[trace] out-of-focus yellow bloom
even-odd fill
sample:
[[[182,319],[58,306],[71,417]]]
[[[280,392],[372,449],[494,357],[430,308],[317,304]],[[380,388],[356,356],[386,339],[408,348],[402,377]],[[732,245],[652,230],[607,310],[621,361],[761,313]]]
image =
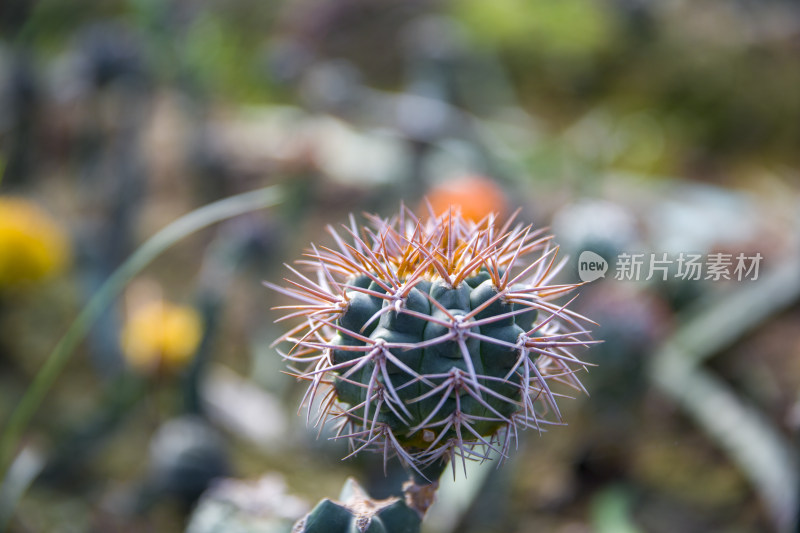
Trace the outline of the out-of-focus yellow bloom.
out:
[[[71,254],[69,241],[64,231],[49,215],[36,205],[24,199],[0,196],[0,288],[39,281],[59,272],[67,265]]]
[[[149,302],[134,310],[123,328],[121,339],[123,352],[130,366],[137,370],[145,372],[164,371],[173,372],[181,369],[189,362],[197,349],[202,335],[202,322],[198,313],[192,307],[176,305],[162,300],[156,300]]]

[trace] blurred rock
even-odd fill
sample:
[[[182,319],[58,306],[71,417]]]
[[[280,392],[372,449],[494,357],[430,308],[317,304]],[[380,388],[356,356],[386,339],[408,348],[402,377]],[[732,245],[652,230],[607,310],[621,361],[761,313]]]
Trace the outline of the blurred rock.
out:
[[[589,250],[596,252],[609,261],[621,251],[629,251],[641,245],[641,233],[637,219],[630,209],[623,205],[602,199],[581,199],[562,208],[555,215],[552,223],[553,231],[559,243],[567,253],[576,258],[582,251]]]
[[[161,426],[152,439],[150,445],[148,474],[137,498],[136,509],[144,511],[164,497],[170,497],[188,508],[193,504],[215,479],[228,475],[230,471],[228,456],[222,437],[203,419],[193,416],[186,416],[170,420]]]
[[[290,445],[287,438],[288,424],[284,410],[279,399],[224,367],[219,366],[212,369],[202,388],[202,393],[205,412],[222,427],[256,444],[264,449],[273,451]]]
[[[268,474],[254,481],[246,481],[231,479],[222,479],[217,482],[205,493],[191,517],[185,533],[290,533],[293,523],[306,513],[310,507],[304,500],[286,493],[286,486],[283,478],[276,474]]]

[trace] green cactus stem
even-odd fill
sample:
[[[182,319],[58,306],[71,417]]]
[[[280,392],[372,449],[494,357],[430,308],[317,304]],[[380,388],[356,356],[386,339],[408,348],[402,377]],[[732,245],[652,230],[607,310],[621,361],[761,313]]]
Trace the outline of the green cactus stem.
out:
[[[288,267],[296,279],[285,279],[289,286],[266,285],[297,302],[279,308],[288,313],[279,320],[302,318],[302,322],[277,340],[293,346],[283,357],[297,368],[297,377],[310,383],[303,402],[320,406],[316,424],[332,419],[338,422],[336,437],[349,439],[352,454],[375,449],[387,458],[395,456],[425,479],[437,478],[446,463],[459,456],[463,462],[496,456],[506,458],[519,430],[561,422],[561,416],[549,383],[559,381],[582,391],[575,373],[586,365],[570,353],[573,348],[591,343],[583,317],[552,301],[573,290],[578,285],[552,285],[550,281],[563,264],[555,262],[558,249],[542,231],[514,223],[514,216],[500,227],[492,215],[475,224],[452,211],[440,217],[420,218],[404,207],[396,217],[386,220],[373,215],[365,227],[344,227],[347,239],[329,227],[336,247],[311,247],[297,269]],[[424,474],[429,468],[439,472],[434,476]]]
[[[418,533],[421,525],[421,515],[397,497],[384,500],[375,500],[369,497],[362,487],[353,478],[346,481],[338,502],[325,498],[307,515],[298,521],[293,528],[293,533]]]

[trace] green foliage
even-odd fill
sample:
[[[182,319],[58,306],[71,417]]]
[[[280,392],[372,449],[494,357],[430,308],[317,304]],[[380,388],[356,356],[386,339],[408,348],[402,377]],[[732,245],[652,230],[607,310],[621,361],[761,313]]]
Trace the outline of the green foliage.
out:
[[[591,55],[606,48],[614,37],[613,18],[601,3],[591,0],[563,0],[559,1],[545,0],[464,0],[455,3],[455,15],[470,28],[477,38],[492,46],[507,49],[568,58],[578,58]]]

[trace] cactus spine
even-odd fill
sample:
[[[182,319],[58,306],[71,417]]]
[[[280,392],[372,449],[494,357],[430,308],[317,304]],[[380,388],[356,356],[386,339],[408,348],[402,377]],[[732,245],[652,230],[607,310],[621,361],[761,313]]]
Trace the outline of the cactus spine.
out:
[[[391,220],[368,214],[369,224],[359,229],[352,217],[343,235],[328,226],[336,247],[312,247],[298,266],[311,272],[310,276],[288,266],[296,279],[286,279],[288,286],[266,285],[297,302],[278,308],[287,312],[280,320],[302,318],[302,322],[277,340],[294,346],[282,356],[298,369],[297,376],[310,383],[304,400],[310,407],[321,393],[316,424],[332,418],[339,422],[336,438],[350,439],[352,455],[370,449],[383,453],[385,459],[395,455],[418,473],[455,458],[483,460],[493,452],[504,459],[519,429],[536,428],[561,420],[550,382],[561,382],[582,390],[574,372],[586,365],[571,354],[571,348],[591,342],[581,316],[552,301],[577,287],[549,283],[562,264],[556,264],[557,251],[548,235],[510,219],[500,226],[492,215],[477,223],[462,218],[456,211],[423,219],[403,207]]]

